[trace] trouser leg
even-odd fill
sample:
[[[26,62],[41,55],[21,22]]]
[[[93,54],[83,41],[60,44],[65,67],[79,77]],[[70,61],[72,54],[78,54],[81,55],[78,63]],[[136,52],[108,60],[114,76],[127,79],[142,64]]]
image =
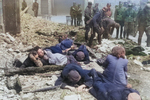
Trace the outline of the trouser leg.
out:
[[[71,17],[71,26],[73,26],[73,17]]]
[[[150,47],[150,35],[147,35],[147,47]]]
[[[93,30],[93,35],[92,33],[89,41],[89,46],[92,46],[92,43],[95,36],[95,30]]]
[[[90,28],[88,24],[85,25],[85,31],[86,29],[85,34],[85,42],[89,41],[88,40],[88,34],[90,30]]]
[[[141,45],[141,42],[144,31],[144,27],[143,26],[139,26],[139,30],[138,28],[139,32],[138,43],[138,45]]]

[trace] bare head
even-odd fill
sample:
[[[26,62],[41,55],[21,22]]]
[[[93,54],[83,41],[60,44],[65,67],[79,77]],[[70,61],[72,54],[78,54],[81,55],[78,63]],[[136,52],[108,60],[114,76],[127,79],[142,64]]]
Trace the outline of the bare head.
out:
[[[117,57],[120,58],[125,58],[125,51],[124,47],[120,46],[115,46],[112,50],[112,55]]]
[[[98,7],[100,5],[97,3],[96,2],[95,7]]]
[[[107,3],[107,8],[110,8],[111,7],[111,3]]]
[[[75,83],[79,82],[80,78],[81,80],[81,75],[75,70],[71,70],[68,74],[68,78],[70,82]]]
[[[39,57],[43,57],[44,56],[44,52],[41,48],[37,50],[38,55]]]

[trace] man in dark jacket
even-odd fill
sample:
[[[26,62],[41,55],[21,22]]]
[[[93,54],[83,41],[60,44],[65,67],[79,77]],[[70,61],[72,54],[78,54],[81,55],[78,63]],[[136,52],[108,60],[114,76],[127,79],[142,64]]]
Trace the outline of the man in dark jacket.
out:
[[[90,62],[89,58],[89,54],[87,50],[85,45],[81,45],[78,50],[77,50],[72,54],[76,59],[78,61],[84,61],[85,64],[88,64]]]
[[[138,91],[134,90],[135,89],[125,87],[124,85],[120,85],[108,82],[105,82],[103,79],[102,75],[100,75],[100,78],[98,75],[95,69],[92,69],[90,73],[90,74],[93,78],[93,87],[89,92],[98,100],[141,100],[141,98]]]
[[[90,27],[92,31],[93,29],[93,33],[91,35],[89,42],[89,46],[91,46],[93,41],[93,39],[95,36],[95,31],[98,35],[98,41],[100,45],[101,43],[101,37],[102,33],[104,30],[104,29],[101,24],[101,21],[104,16],[104,10],[99,11],[101,12],[96,13],[92,19],[89,23],[89,27],[87,32],[91,31],[90,30]]]
[[[79,91],[81,91],[85,88],[87,87],[91,87],[93,83],[92,78],[89,78],[91,77],[87,74],[91,71],[85,70],[83,70],[80,65],[75,64],[71,63],[73,64],[69,64],[66,66],[65,67],[62,72],[61,75],[55,83],[56,87],[57,85],[61,85],[61,88],[64,88],[72,90],[76,89],[72,86],[75,86],[76,84],[79,85],[78,88]]]

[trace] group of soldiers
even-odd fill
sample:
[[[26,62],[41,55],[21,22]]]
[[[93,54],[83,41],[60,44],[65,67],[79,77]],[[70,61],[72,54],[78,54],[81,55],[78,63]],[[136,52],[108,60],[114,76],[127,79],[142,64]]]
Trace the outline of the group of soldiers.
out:
[[[101,35],[103,35],[103,38],[108,38],[108,34],[112,35],[114,28],[118,29],[117,30],[116,34],[116,38],[118,38],[119,32],[119,28],[120,30],[120,36],[121,40],[123,38],[129,39],[129,35],[131,35],[135,37],[138,31],[139,31],[138,44],[139,45],[141,45],[141,41],[143,33],[145,32],[147,36],[147,47],[150,47],[150,9],[150,1],[148,1],[144,8],[137,11],[134,8],[133,4],[131,3],[128,4],[128,7],[123,7],[123,3],[121,1],[115,8],[114,19],[115,20],[111,19],[112,14],[111,5],[110,3],[107,3],[107,6],[102,8],[100,11],[98,8],[98,4],[95,4],[95,7],[92,8],[92,3],[90,2],[88,2],[88,6],[86,8],[84,12],[85,30],[86,30],[85,35],[85,42],[88,42],[88,33],[90,30],[91,28],[91,36],[89,40],[89,46],[93,45],[92,44],[93,39],[95,36],[95,31],[98,35],[98,41],[100,45],[101,43]],[[123,33],[123,37],[122,35]]]
[[[39,4],[38,5],[37,0],[35,0],[35,1],[32,6],[32,9],[34,13],[34,16],[37,17],[38,16],[38,12]],[[25,0],[23,0],[22,5],[21,11],[22,9],[22,11],[26,9],[25,8],[27,7],[27,4]],[[27,11],[26,10],[26,12],[27,12]]]
[[[77,5],[74,1],[73,6],[71,6],[70,11],[71,20],[71,24],[72,26],[74,21],[74,26],[80,26],[82,21],[82,13],[81,4],[79,4]]]

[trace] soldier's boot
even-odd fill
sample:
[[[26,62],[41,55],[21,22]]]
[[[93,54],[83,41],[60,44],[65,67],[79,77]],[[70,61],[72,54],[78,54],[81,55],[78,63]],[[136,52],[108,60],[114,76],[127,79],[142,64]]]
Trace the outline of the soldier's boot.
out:
[[[37,67],[42,67],[43,65],[43,64],[40,60],[35,58],[31,53],[29,56],[29,57],[35,64]]]
[[[71,19],[71,26],[73,26],[73,19]]]
[[[76,24],[76,19],[74,19],[74,26],[76,26],[77,22]]]
[[[77,26],[79,26],[79,21],[77,19]]]
[[[150,47],[150,35],[147,35],[147,47]]]
[[[120,39],[122,39],[122,37],[123,27],[121,25],[120,35]]]
[[[118,33],[116,33],[116,39],[118,39]]]
[[[142,37],[139,36],[138,39],[138,45],[141,45],[141,41]]]
[[[127,39],[129,39],[129,33],[127,33]]]

